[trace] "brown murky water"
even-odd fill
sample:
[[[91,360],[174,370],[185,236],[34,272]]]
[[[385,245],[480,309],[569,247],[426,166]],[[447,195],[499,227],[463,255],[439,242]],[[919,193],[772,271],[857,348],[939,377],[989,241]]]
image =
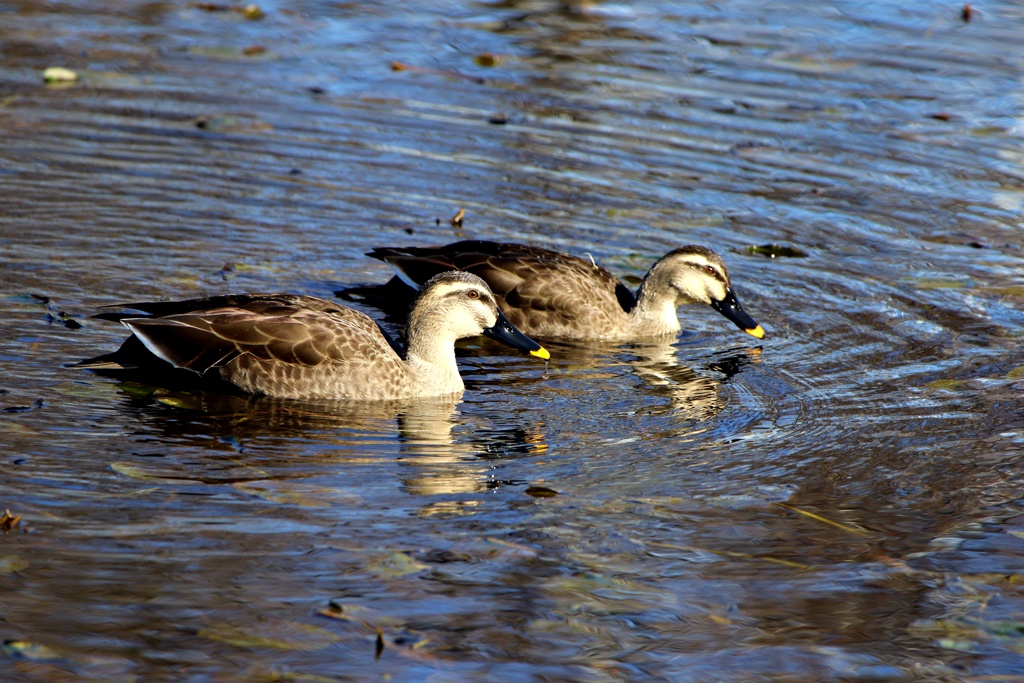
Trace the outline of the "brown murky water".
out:
[[[1024,511],[1021,504],[1024,419],[1021,102],[1024,14],[1014,2],[976,3],[967,22],[961,5],[925,2],[509,3],[262,3],[263,19],[181,3],[65,1],[0,6],[0,363],[1,507],[23,517],[0,540],[0,679],[7,681],[461,681],[1011,681],[1024,673]],[[392,408],[149,394],[63,365],[113,348],[124,333],[87,316],[106,303],[246,291],[286,291],[327,296],[344,285],[384,281],[387,269],[362,254],[375,245],[440,244],[462,238],[516,240],[590,254],[621,275],[639,277],[654,258],[683,243],[709,244],[725,255],[742,301],[768,331],[763,343],[741,334],[711,310],[683,310],[688,334],[662,345],[552,347],[551,369],[482,342],[459,346],[468,391],[457,405],[426,401]],[[64,88],[41,83],[46,66],[75,68],[81,80]],[[747,249],[775,242],[808,254],[770,259]],[[467,210],[463,228],[448,223],[459,208]]]

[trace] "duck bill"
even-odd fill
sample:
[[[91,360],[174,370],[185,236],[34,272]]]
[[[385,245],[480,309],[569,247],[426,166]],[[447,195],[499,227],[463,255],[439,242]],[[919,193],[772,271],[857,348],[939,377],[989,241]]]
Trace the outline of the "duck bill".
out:
[[[763,338],[764,332],[762,328],[750,315],[746,313],[737,299],[731,289],[728,289],[725,298],[721,300],[714,300],[710,303],[712,307],[744,331],[758,339]]]
[[[514,326],[502,312],[498,311],[496,324],[490,328],[484,330],[485,335],[495,340],[506,344],[516,349],[545,360],[550,358],[549,352],[536,342],[528,337]]]

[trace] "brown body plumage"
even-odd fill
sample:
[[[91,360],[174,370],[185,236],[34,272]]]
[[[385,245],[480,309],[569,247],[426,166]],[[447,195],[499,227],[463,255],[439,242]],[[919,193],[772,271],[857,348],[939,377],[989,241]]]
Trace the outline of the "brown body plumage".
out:
[[[78,363],[80,367],[109,372],[175,368],[229,383],[243,392],[284,398],[378,400],[460,393],[464,387],[456,364],[453,344],[458,339],[484,333],[545,359],[548,353],[508,324],[499,311],[493,295],[482,280],[465,272],[439,274],[426,284],[409,313],[408,348],[404,356],[371,318],[357,311],[316,297],[279,294],[244,294],[174,302],[156,302],[126,305],[151,316],[119,313],[99,316],[122,322],[133,334],[117,352]]]
[[[680,304],[707,303],[748,333],[761,339],[764,330],[745,312],[732,291],[726,266],[718,255],[703,246],[686,246],[670,252],[651,267],[636,295],[607,270],[590,260],[527,245],[473,240],[438,247],[378,248],[367,254],[390,264],[409,287],[418,287],[436,273],[456,268],[476,274],[488,283],[508,319],[526,333],[540,338],[570,340],[594,339],[625,341],[677,334],[681,329],[676,310]],[[383,300],[370,287],[344,290],[338,294],[353,298],[363,295],[373,306]],[[393,280],[383,290],[395,294],[399,283]]]

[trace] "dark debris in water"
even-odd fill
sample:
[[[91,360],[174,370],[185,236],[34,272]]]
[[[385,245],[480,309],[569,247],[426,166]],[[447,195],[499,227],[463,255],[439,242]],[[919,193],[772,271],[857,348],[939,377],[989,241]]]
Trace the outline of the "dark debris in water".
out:
[[[474,56],[473,60],[477,65],[487,67],[494,67],[499,66],[503,63],[504,59],[503,55],[488,52],[484,52]]]
[[[466,553],[461,553],[446,549],[431,549],[420,552],[413,553],[418,560],[436,564],[441,564],[457,562],[472,562],[473,556]]]
[[[532,485],[525,489],[525,493],[531,497],[548,498],[557,496],[559,493],[553,489],[543,486]]]
[[[22,518],[21,514],[13,515],[9,509],[6,509],[2,516],[0,514],[0,530],[5,534],[18,527]]]
[[[80,329],[84,326],[64,311],[60,311],[55,314],[47,313],[46,320],[49,323],[61,323],[68,329],[75,330]]]
[[[780,258],[784,257],[793,258],[800,258],[807,257],[808,253],[798,248],[774,243],[757,246],[748,246],[747,251],[752,254],[764,256],[768,258]]]
[[[390,65],[392,70],[396,72],[406,72],[418,74],[435,75],[447,78],[467,80],[474,83],[483,84],[486,82],[483,78],[454,71],[443,70],[417,66],[397,61],[392,61]]]
[[[81,329],[82,325],[69,314],[64,311],[56,311],[52,298],[46,295],[31,293],[28,296],[34,301],[45,307],[47,311],[45,319],[48,323],[58,322],[64,325],[66,328],[74,330]]]
[[[3,408],[2,411],[6,413],[20,413],[31,412],[42,408],[44,404],[43,400],[41,398],[37,398],[30,406],[12,406]]]
[[[329,601],[328,607],[316,611],[317,615],[333,619],[339,619],[343,618],[344,612],[343,606],[333,601]]]
[[[36,661],[56,660],[62,658],[55,651],[44,645],[37,643],[28,641],[13,639],[4,640],[0,652],[10,657],[21,658]]]
[[[250,20],[258,20],[265,17],[265,12],[256,4],[243,5],[245,6],[211,2],[194,2],[189,6],[208,12],[235,12]]]
[[[982,238],[976,235],[969,233],[939,233],[930,235],[929,239],[934,242],[944,244],[966,246],[975,249],[984,249],[989,248]]]

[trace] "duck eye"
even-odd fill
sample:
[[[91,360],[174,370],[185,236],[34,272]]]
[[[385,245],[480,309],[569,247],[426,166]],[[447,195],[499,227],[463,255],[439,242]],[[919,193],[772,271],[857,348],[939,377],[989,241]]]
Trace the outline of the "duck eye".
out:
[[[715,268],[709,265],[705,267],[705,271],[708,275],[713,276],[717,275],[716,274]]]
[[[475,289],[471,289],[467,291],[467,297],[471,299],[479,299],[481,295],[479,291]]]

